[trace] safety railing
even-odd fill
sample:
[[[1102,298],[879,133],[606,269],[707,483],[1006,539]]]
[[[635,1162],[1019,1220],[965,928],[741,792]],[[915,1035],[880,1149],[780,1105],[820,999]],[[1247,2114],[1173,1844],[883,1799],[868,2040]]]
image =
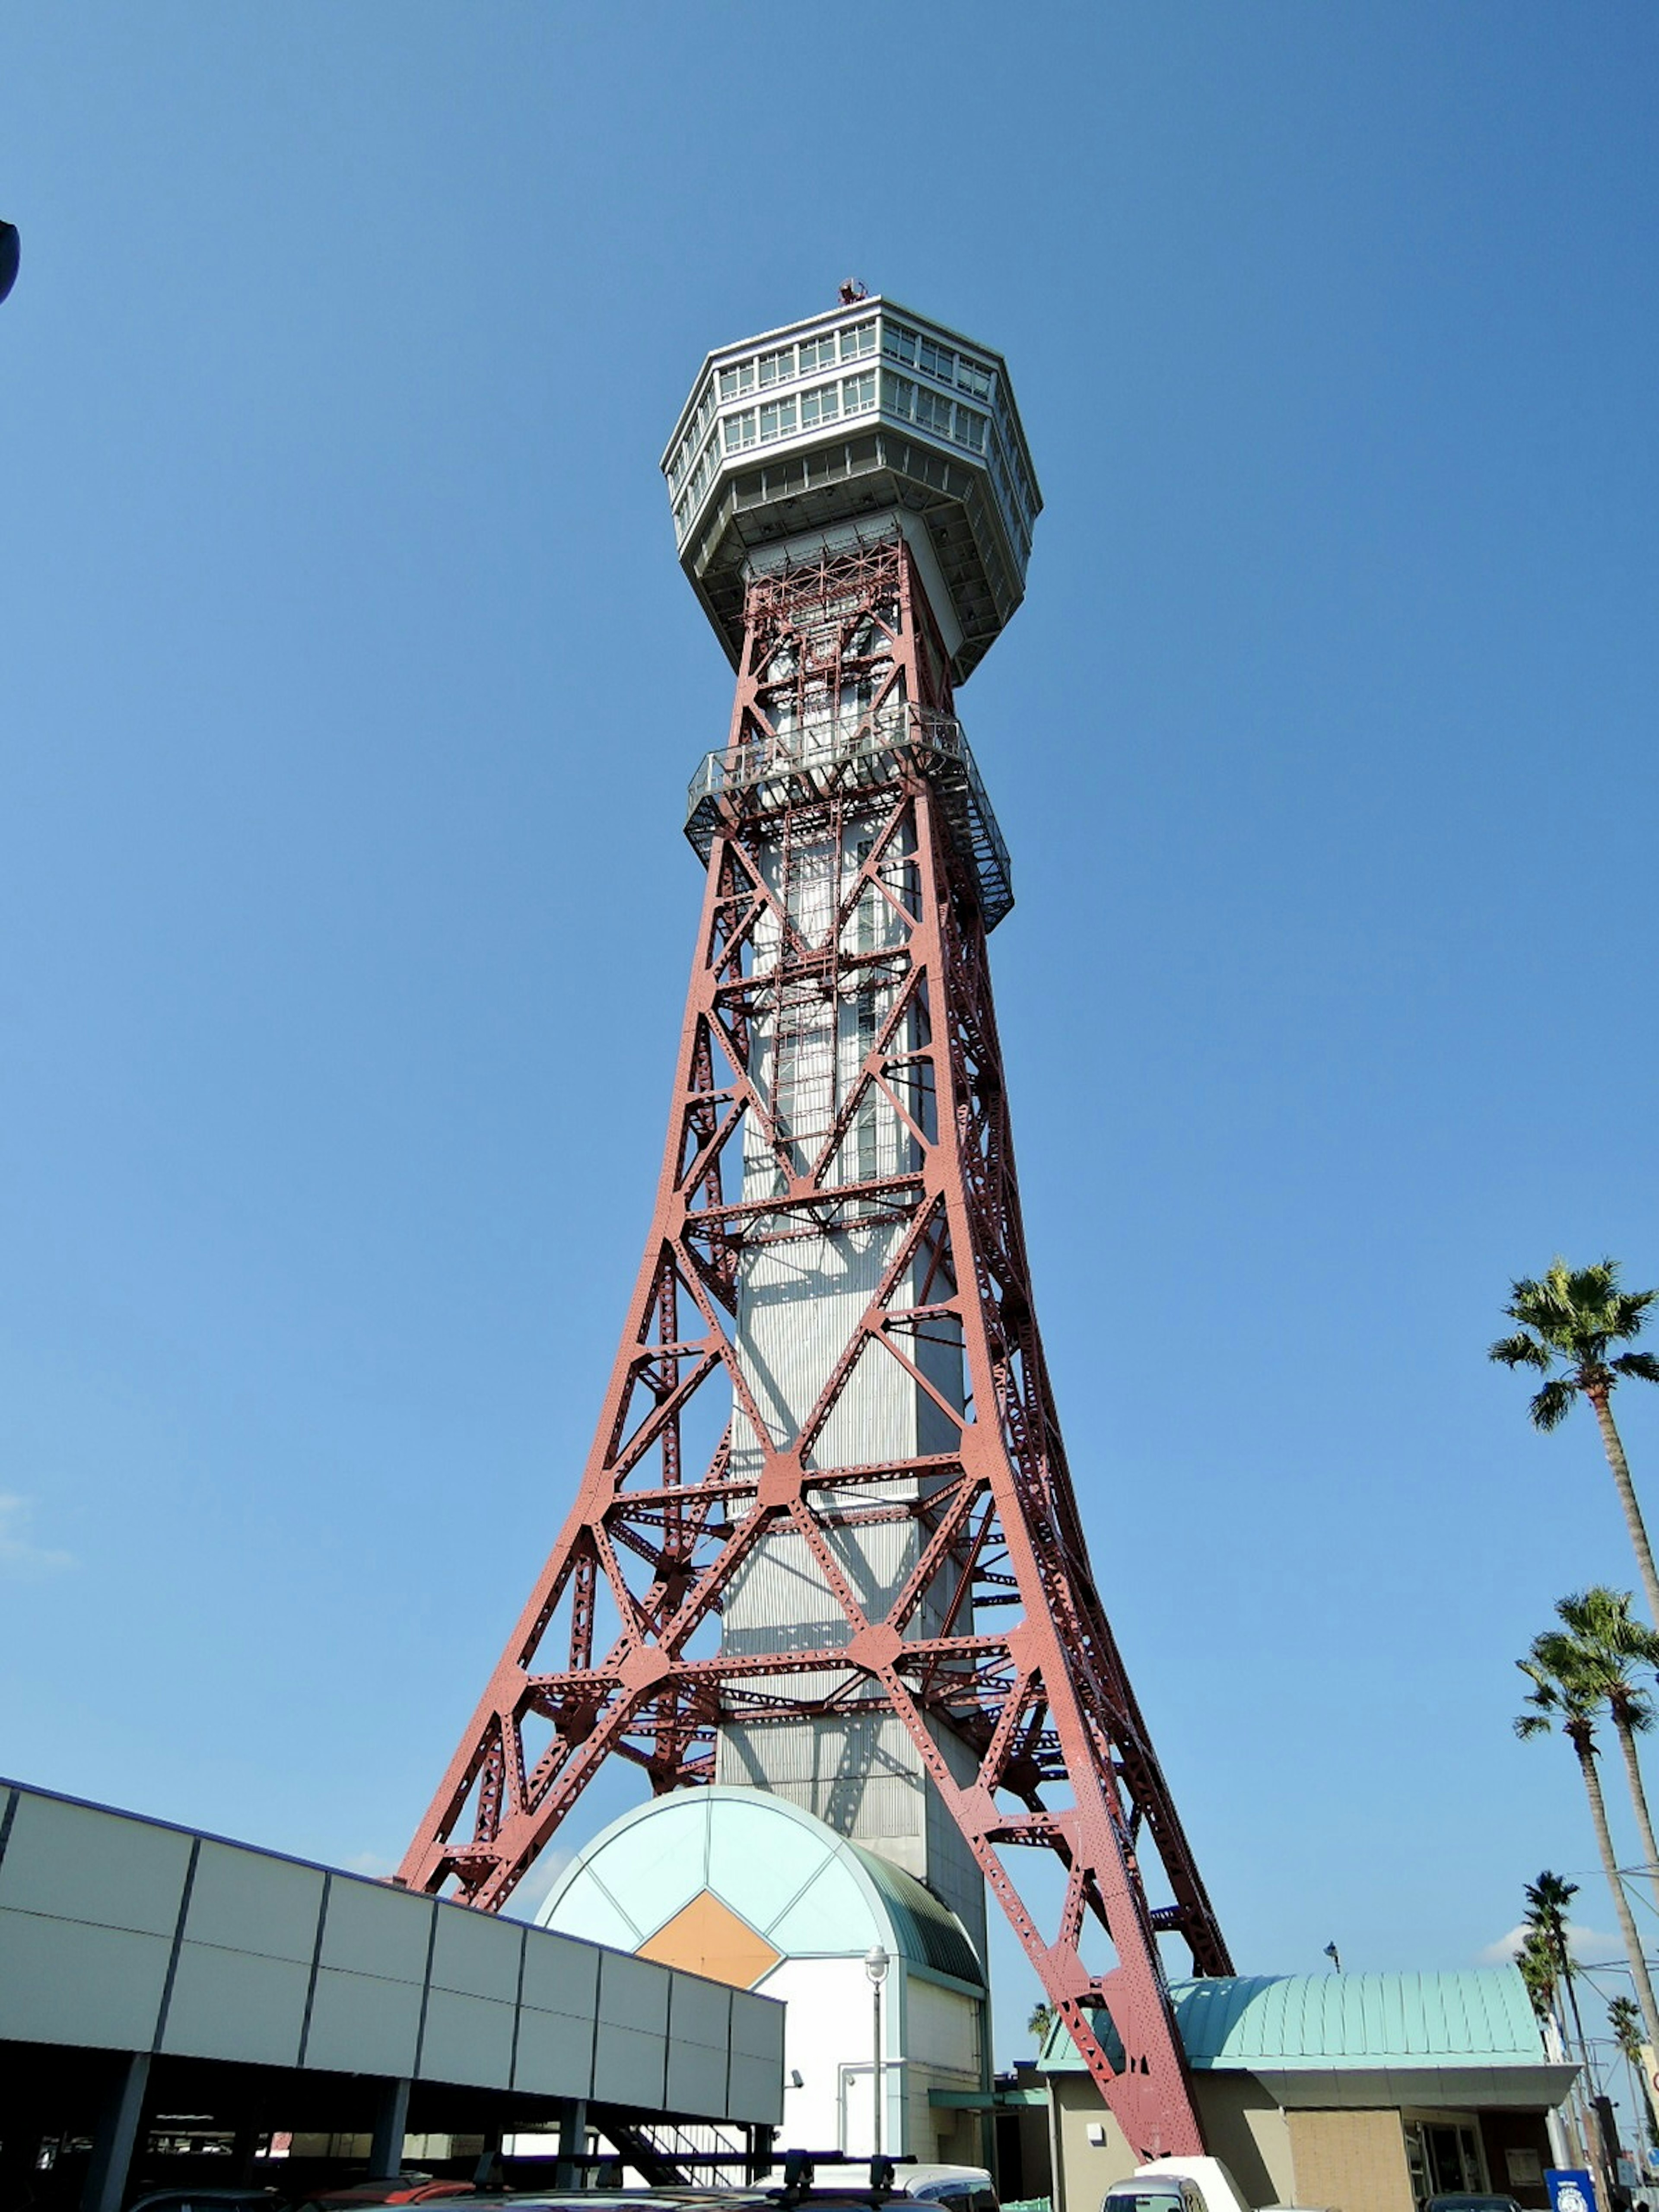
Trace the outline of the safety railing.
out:
[[[1014,904],[1009,856],[960,723],[954,718],[906,702],[848,725],[814,724],[706,756],[689,787],[686,835],[706,863],[721,824],[805,802],[874,789],[897,780],[908,769],[923,774],[934,789],[954,843],[975,875],[988,931],[1003,919]]]

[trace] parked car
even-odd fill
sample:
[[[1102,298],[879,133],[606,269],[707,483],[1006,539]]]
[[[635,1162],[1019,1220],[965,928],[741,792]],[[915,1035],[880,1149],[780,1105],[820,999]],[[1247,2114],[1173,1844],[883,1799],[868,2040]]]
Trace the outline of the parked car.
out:
[[[1000,2212],[993,2176],[987,2168],[962,2165],[914,2163],[896,2168],[894,2186],[906,2197],[950,2208],[952,2212]]]
[[[1160,2159],[1136,2169],[1133,2175],[1112,2185],[1103,2201],[1102,2212],[1250,2212],[1247,2201],[1225,2165],[1209,2156]],[[1266,2212],[1297,2212],[1297,2207],[1268,2207]]]
[[[471,2191],[459,2212],[753,2212],[768,2200],[761,2190],[684,2187],[614,2191],[531,2185],[526,2189]],[[326,2207],[331,2200],[318,2200],[319,2207]]]
[[[190,2185],[149,2191],[129,2206],[128,2212],[276,2212],[282,2202],[276,2191],[264,2189]]]
[[[351,2208],[371,2208],[422,2204],[434,2200],[455,2197],[472,2198],[477,2194],[473,2185],[466,2181],[437,2179],[424,2173],[407,2173],[362,2182],[307,2197],[295,2212],[351,2212]]]

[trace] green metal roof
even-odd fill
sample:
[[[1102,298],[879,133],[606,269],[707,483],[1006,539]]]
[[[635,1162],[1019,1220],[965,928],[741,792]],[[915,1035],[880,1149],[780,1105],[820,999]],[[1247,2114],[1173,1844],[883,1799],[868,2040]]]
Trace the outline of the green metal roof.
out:
[[[1282,2071],[1464,2067],[1540,2066],[1547,2063],[1535,2018],[1518,1970],[1506,1967],[1415,1973],[1322,1973],[1317,1975],[1194,1979],[1170,1985],[1177,2026],[1192,2069]],[[1046,2073],[1082,2070],[1082,2063],[1068,2034],[1057,2027],[1045,2043],[1038,2064]]]
[[[878,1890],[894,1926],[896,1939],[905,1958],[979,1988],[983,1986],[983,1971],[958,1919],[915,1878],[873,1851],[854,1844],[848,1846]]]

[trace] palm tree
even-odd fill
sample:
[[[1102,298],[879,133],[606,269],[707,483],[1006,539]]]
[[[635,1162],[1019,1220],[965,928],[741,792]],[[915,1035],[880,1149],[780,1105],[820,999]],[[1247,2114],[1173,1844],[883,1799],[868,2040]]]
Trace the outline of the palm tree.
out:
[[[1608,1358],[1610,1346],[1635,1339],[1659,1290],[1628,1292],[1619,1288],[1619,1263],[1608,1258],[1589,1267],[1572,1271],[1558,1257],[1542,1279],[1516,1280],[1504,1314],[1519,1325],[1516,1333],[1490,1346],[1488,1358],[1513,1368],[1528,1366],[1547,1378],[1530,1401],[1530,1419],[1542,1432],[1555,1429],[1581,1395],[1592,1406],[1635,1550],[1651,1620],[1659,1627],[1659,1579],[1621,1440],[1610,1408],[1610,1394],[1619,1380],[1631,1376],[1659,1383],[1659,1357],[1630,1351]]]
[[[1638,2155],[1642,2167],[1648,2162],[1641,2154],[1648,2130],[1644,2124],[1650,2110],[1647,2097],[1639,2087],[1647,2071],[1643,2060],[1643,2027],[1637,2004],[1629,1997],[1621,1994],[1612,1998],[1607,2004],[1608,2022],[1616,2045],[1625,2062],[1628,2087],[1632,2096],[1631,2114],[1633,2154]]]
[[[1515,1959],[1540,2024],[1547,2022],[1556,2017],[1556,1996],[1559,1984],[1558,1968],[1553,1947],[1540,1928],[1528,1927]]]
[[[1578,1886],[1545,1869],[1535,1883],[1527,1885],[1526,1933],[1516,1960],[1541,2026],[1553,2025],[1570,2057],[1574,2047],[1566,2030],[1565,2009],[1558,2005],[1558,1993],[1565,1990],[1576,2021],[1578,2009],[1568,1943],[1567,1911]],[[1578,2106],[1579,2081],[1576,2080],[1563,2111],[1570,2154],[1575,2164],[1583,2163],[1583,2138]],[[1577,2063],[1583,2069],[1584,2055],[1582,2021],[1577,2021]]]
[[[1637,1753],[1636,1735],[1650,1732],[1655,1723],[1654,1703],[1650,1691],[1636,1680],[1636,1670],[1659,1670],[1659,1635],[1632,1617],[1631,1595],[1600,1585],[1559,1601],[1556,1610],[1566,1632],[1560,1641],[1573,1645],[1571,1660],[1589,1681],[1613,1722],[1620,1740],[1628,1789],[1643,1844],[1646,1870],[1659,1906],[1659,1854]]]
[[[1036,2039],[1040,2051],[1046,2043],[1054,2024],[1054,2017],[1053,2008],[1045,2002],[1040,2002],[1032,2008],[1026,2024],[1027,2033]]]
[[[1577,2004],[1569,1944],[1569,1915],[1571,1900],[1578,1893],[1578,1885],[1547,1869],[1540,1872],[1535,1882],[1525,1886],[1527,1945],[1534,1946],[1541,1969],[1548,1966],[1551,1998],[1557,1986],[1565,1990],[1576,2015]]]
[[[1524,1739],[1559,1730],[1570,1741],[1579,1765],[1607,1881],[1616,1909],[1638,1996],[1651,2039],[1659,2045],[1659,2014],[1626,1891],[1619,1875],[1596,1760],[1594,1719],[1601,1700],[1595,1687],[1575,1665],[1569,1638],[1551,1631],[1535,1638],[1528,1658],[1516,1662],[1534,1685],[1514,1725],[1517,1735]]]

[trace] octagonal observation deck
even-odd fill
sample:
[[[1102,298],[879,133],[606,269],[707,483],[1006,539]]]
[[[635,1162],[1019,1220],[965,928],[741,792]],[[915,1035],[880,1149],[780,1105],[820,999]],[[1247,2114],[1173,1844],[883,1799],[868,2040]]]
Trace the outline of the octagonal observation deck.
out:
[[[957,682],[967,678],[1023,599],[1033,525],[1042,503],[1005,364],[999,354],[877,295],[717,350],[707,356],[663,457],[682,565],[735,666],[741,653],[745,568],[765,549],[876,516],[897,514],[918,556]]]

